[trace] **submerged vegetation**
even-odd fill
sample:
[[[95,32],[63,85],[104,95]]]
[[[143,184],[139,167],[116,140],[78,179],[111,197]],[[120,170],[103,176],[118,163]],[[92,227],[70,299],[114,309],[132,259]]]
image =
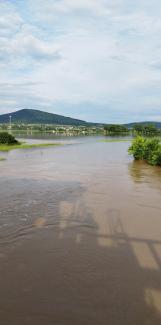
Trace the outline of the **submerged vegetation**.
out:
[[[44,143],[32,144],[22,143],[16,140],[14,136],[6,132],[1,132],[0,135],[0,151],[9,151],[15,149],[26,149],[33,148],[44,147],[57,146],[61,144],[59,143],[52,143],[54,142]],[[3,159],[2,157],[1,161]]]
[[[34,148],[47,147],[58,146],[63,145],[59,143],[55,143],[49,142],[51,143],[46,143],[34,144],[20,143],[13,145],[4,145],[0,144],[0,151],[4,151],[5,152],[15,149],[29,149]]]
[[[111,139],[107,139],[99,140],[99,142],[106,142],[110,143],[117,142],[127,142],[131,141],[131,138],[113,138]]]
[[[15,137],[7,132],[1,132],[0,135],[0,145],[18,145],[19,143],[15,138]]]
[[[155,138],[149,139],[139,136],[133,140],[133,141],[131,146],[128,151],[129,151],[129,154],[133,155],[134,159],[137,160],[142,160],[147,162],[148,164],[156,166],[161,166],[161,147],[160,140]]]

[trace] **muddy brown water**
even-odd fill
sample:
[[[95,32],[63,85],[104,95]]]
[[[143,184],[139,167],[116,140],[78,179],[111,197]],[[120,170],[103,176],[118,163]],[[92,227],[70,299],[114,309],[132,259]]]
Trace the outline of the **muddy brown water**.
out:
[[[127,154],[128,142],[108,143],[101,142],[96,138],[85,138],[71,141],[72,145],[68,146],[22,150],[16,150],[6,154],[7,161],[0,162],[0,324],[5,325],[144,325],[161,325],[161,169],[134,162]]]

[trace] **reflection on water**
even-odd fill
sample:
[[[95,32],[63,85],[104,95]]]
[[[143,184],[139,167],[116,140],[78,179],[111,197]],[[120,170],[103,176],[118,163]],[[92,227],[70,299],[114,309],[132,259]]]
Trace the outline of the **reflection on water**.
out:
[[[129,163],[129,172],[135,182],[149,183],[157,185],[157,187],[158,189],[161,185],[161,168],[159,167],[157,167],[151,166],[142,161],[133,161]]]
[[[0,317],[2,325],[17,325],[21,324],[40,325],[60,324],[65,325],[79,324],[88,325],[133,325],[140,324],[144,325],[161,324],[161,205],[160,197],[161,193],[161,174],[160,169],[132,162],[127,154],[128,143],[105,143],[92,140],[85,140],[82,145],[78,143],[72,146],[24,151],[15,151],[8,154],[7,159],[0,167]]]

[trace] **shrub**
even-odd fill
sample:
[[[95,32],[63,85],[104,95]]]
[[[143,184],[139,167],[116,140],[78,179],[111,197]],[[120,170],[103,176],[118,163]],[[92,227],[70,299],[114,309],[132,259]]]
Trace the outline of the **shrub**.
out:
[[[161,145],[153,154],[151,158],[150,164],[152,165],[161,166]]]
[[[157,151],[160,145],[159,144],[159,140],[157,139],[146,139],[145,141],[144,148],[144,152],[143,159],[149,162],[150,163],[151,163],[152,157],[154,153],[155,152]]]
[[[148,163],[152,165],[156,165],[161,166],[161,145],[158,139],[146,139],[140,136],[134,139],[132,144],[128,151],[129,153],[130,154],[134,156],[134,159],[139,160],[144,160]]]
[[[0,135],[0,144],[12,145],[13,144],[18,144],[18,141],[10,134],[6,132],[1,132]]]
[[[143,160],[144,158],[145,141],[145,139],[143,137],[139,136],[138,137],[134,139],[132,144],[128,151],[129,153],[129,154],[133,155],[135,160]]]

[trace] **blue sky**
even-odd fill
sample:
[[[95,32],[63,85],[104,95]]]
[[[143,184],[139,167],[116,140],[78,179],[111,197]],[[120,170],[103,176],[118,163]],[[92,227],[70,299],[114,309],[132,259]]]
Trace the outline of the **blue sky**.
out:
[[[83,119],[90,121],[113,123],[120,123],[146,120],[161,121],[161,1],[157,0],[43,0],[0,0],[0,114],[10,112],[22,108],[33,108]]]

